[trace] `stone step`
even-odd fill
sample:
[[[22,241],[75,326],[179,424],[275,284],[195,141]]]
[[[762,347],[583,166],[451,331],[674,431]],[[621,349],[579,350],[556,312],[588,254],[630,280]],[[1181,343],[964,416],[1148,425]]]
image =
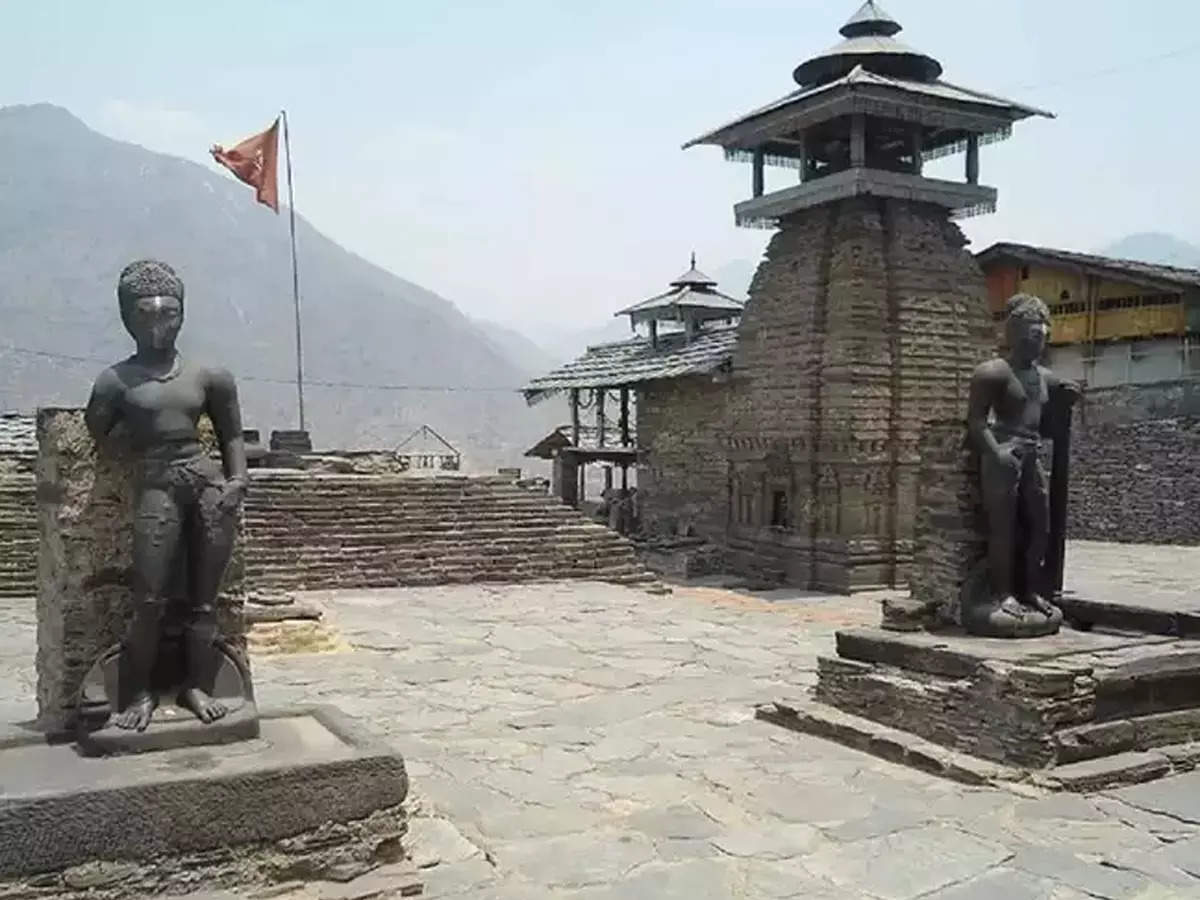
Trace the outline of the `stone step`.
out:
[[[620,536],[612,532],[605,534],[569,527],[560,529],[512,528],[493,530],[476,529],[439,531],[431,530],[378,529],[369,531],[343,532],[328,530],[311,531],[296,529],[271,533],[248,529],[248,544],[270,545],[280,543],[344,547],[360,547],[366,545],[400,545],[424,543],[431,546],[468,542],[484,545],[494,543],[517,543],[530,546],[539,541],[587,542],[613,546],[622,544]]]
[[[473,566],[477,568],[497,569],[503,567],[512,569],[537,568],[617,569],[642,572],[646,571],[635,558],[615,558],[605,555],[588,556],[572,555],[533,557],[515,554],[484,556],[467,551],[461,553],[411,557],[405,558],[388,554],[348,557],[332,555],[298,560],[284,557],[248,558],[245,563],[246,574],[285,574],[290,571],[331,572],[341,569],[364,571],[374,569],[393,571],[417,570],[435,567]]]
[[[1066,728],[1054,733],[1057,762],[1067,764],[1133,751],[1146,751],[1178,744],[1200,742],[1200,696],[1196,696],[1194,708],[1162,712]]]

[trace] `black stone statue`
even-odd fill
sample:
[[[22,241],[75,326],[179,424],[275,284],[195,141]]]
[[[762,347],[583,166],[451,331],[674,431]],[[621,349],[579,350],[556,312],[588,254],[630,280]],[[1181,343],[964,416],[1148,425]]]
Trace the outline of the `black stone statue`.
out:
[[[999,637],[1030,637],[1056,633],[1064,617],[1054,602],[1061,589],[1063,531],[1065,524],[1066,452],[1072,406],[1079,397],[1079,388],[1039,364],[1049,335],[1049,310],[1038,297],[1018,293],[1006,303],[1008,355],[979,365],[972,376],[968,414],[968,432],[980,456],[980,485],[987,530],[987,557],[965,582],[960,606],[963,626],[971,634]],[[1054,439],[1054,485],[1049,485],[1041,458],[1043,439]]]
[[[236,387],[229,371],[201,367],[183,359],[174,347],[184,314],[184,285],[170,266],[156,261],[135,261],[120,274],[117,292],[122,322],[138,344],[135,354],[100,373],[86,409],[87,427],[99,445],[105,445],[117,424],[122,426],[135,454],[133,547],[134,615],[121,647],[119,699],[112,699],[116,714],[113,723],[120,729],[144,732],[154,715],[165,670],[168,682],[178,687],[177,703],[206,725],[221,719],[231,710],[213,688],[228,660],[220,645],[216,613],[217,595],[234,546],[238,509],[248,487],[247,467]],[[218,439],[223,467],[207,454],[199,439],[198,420],[206,412]],[[180,620],[182,634],[178,643],[163,642],[165,620]],[[168,609],[180,602],[172,587],[182,583],[182,609]],[[160,645],[182,658],[160,660]]]

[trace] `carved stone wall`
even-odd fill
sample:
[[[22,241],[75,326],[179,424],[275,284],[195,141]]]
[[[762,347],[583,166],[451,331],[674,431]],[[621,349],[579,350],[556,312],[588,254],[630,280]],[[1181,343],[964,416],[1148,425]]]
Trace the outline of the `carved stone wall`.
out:
[[[39,533],[37,690],[39,726],[52,731],[70,726],[77,691],[88,668],[103,650],[121,640],[132,612],[132,466],[128,456],[98,454],[84,422],[82,409],[41,409],[37,417],[38,458],[36,471]],[[222,633],[239,651],[244,652],[242,540],[240,534],[217,607]],[[211,444],[211,428],[203,433]]]
[[[916,504],[919,435],[924,421],[962,414],[973,367],[992,352],[994,340],[982,275],[959,230],[940,208],[903,201],[857,198],[802,212],[786,221],[773,238],[752,284],[735,351],[727,418],[735,513],[747,507],[737,494],[748,481],[754,493],[770,458],[788,460],[789,477],[776,479],[750,520],[732,515],[728,540],[732,565],[751,574],[770,571],[792,583],[841,591],[907,581]],[[780,501],[789,509],[789,520],[782,525],[771,517]]]

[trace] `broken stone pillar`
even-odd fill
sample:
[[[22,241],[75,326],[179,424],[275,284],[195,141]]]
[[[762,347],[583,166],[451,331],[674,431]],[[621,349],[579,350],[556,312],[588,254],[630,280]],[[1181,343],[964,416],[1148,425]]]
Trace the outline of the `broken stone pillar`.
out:
[[[38,725],[53,733],[73,727],[76,699],[84,676],[101,653],[121,640],[132,613],[132,457],[118,451],[99,455],[86,427],[82,409],[45,408],[37,413],[38,457],[36,467],[39,534],[37,681]],[[245,652],[243,539],[240,532],[217,605],[222,636],[243,656]],[[216,452],[211,428],[205,418],[201,428],[202,440]]]
[[[959,606],[962,587],[972,569],[986,556],[987,538],[983,525],[978,470],[978,454],[968,447],[965,421],[959,419],[942,419],[927,423],[922,432],[918,447],[920,457],[914,526],[914,548],[909,597],[898,601],[885,601],[882,628],[905,631],[951,627],[959,624]]]

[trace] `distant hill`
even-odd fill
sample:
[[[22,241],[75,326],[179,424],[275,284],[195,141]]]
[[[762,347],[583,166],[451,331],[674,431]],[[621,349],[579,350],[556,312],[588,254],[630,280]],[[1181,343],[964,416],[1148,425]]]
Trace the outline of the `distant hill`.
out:
[[[129,353],[132,343],[119,322],[114,293],[119,269],[138,257],[159,257],[175,266],[187,285],[186,322],[180,344],[186,354],[227,366],[239,377],[246,425],[263,431],[295,426],[294,345],[287,219],[255,203],[250,189],[203,166],[99,135],[62,108],[44,104],[0,109],[0,409],[27,409],[46,404],[82,405],[100,367]],[[513,462],[562,415],[544,407],[529,409],[515,391],[541,362],[517,349],[522,337],[470,319],[448,301],[343,249],[297,216],[309,423],[315,444],[323,448],[390,447],[426,422],[461,448],[467,465],[482,468]],[[352,385],[434,387],[438,390],[384,390]]]
[[[1126,236],[1096,251],[1102,255],[1118,258],[1136,260],[1157,264],[1200,269],[1200,247],[1168,234],[1160,233],[1139,233]]]

